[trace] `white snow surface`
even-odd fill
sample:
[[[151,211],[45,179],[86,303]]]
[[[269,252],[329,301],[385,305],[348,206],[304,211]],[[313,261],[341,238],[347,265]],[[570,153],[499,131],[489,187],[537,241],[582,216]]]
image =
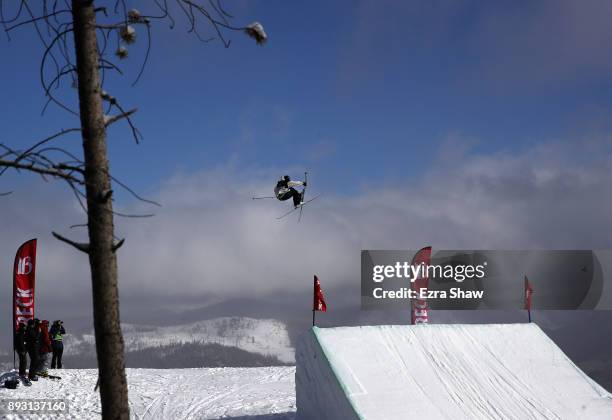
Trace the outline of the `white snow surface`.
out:
[[[298,419],[597,419],[612,419],[612,395],[589,378],[534,324],[480,325],[430,325],[411,326],[366,326],[362,327],[314,328],[301,336],[296,349],[296,398]]]
[[[249,418],[254,415],[257,420],[291,420],[295,418],[294,367],[267,367],[263,368],[208,368],[186,369],[126,369],[128,384],[129,400],[132,419],[186,419]],[[94,392],[97,376],[97,369],[67,369],[50,372],[62,376],[61,380],[40,379],[29,387],[21,385],[15,390],[0,388],[0,399],[67,399],[69,406],[69,415],[20,416],[10,415],[2,418],[11,419],[53,418],[72,419],[101,419],[99,392]]]
[[[257,319],[242,317],[223,317],[186,324],[162,327],[132,324],[122,324],[122,328],[126,351],[132,351],[173,344],[196,343],[214,343],[237,347],[243,350],[268,356],[276,356],[282,363],[295,363],[294,353],[285,324],[273,319]],[[86,334],[79,336],[67,334],[65,338],[65,354],[69,355],[82,350],[82,344],[94,346],[95,340],[93,334]]]

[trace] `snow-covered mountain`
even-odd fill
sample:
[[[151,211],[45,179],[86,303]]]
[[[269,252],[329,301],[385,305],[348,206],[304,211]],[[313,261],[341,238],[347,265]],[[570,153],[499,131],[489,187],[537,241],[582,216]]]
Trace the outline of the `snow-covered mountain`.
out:
[[[262,355],[275,357],[283,363],[295,363],[294,350],[291,345],[286,326],[282,322],[271,319],[257,319],[241,317],[226,317],[195,322],[188,324],[162,327],[146,325],[122,324],[123,335],[127,352],[131,352],[154,348],[161,348],[173,345],[190,344],[217,344],[239,348],[245,351]],[[66,356],[88,353],[92,351],[95,342],[93,332],[82,334],[67,334],[65,338],[65,352]]]

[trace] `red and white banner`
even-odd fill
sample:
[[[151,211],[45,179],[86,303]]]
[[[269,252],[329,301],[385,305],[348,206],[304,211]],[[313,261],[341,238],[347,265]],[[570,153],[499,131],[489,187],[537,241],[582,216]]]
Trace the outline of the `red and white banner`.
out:
[[[319,311],[326,312],[326,304],[322,289],[321,290],[320,282],[317,276],[315,274],[314,279],[314,294],[313,311]]]
[[[430,247],[425,247],[418,251],[413,258],[411,264],[414,267],[421,265],[424,267],[420,270],[416,280],[411,283],[411,289],[416,291],[417,295],[426,295],[428,287],[428,278],[427,267],[430,263],[431,252],[432,248]],[[428,311],[426,298],[422,298],[412,299],[411,322],[413,325],[418,324],[428,324]]]
[[[18,250],[15,258],[13,276],[13,326],[16,331],[20,322],[27,323],[29,319],[34,319],[35,303],[35,278],[36,256],[36,248],[37,240],[33,239],[23,243]]]
[[[532,300],[533,289],[527,277],[525,275],[524,282],[524,286],[525,300],[524,309],[529,311],[531,310]]]

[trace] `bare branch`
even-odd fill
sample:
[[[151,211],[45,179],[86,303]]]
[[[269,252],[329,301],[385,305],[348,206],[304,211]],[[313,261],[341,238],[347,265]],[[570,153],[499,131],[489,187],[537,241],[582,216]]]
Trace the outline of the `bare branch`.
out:
[[[63,163],[61,163],[53,165],[53,167],[59,170],[65,170],[77,172],[83,174],[85,173],[85,170],[79,167],[77,167]]]
[[[87,214],[87,208],[83,200],[84,198],[86,201],[86,195],[77,188],[73,183],[69,182],[67,182],[67,183],[69,187],[72,191],[79,204],[79,205],[85,214]]]
[[[136,85],[140,79],[144,71],[144,70],[149,58],[151,47],[152,40],[151,33],[151,29],[149,24],[146,25],[147,33],[147,44],[145,56],[142,63],[141,67],[137,76],[132,84],[132,87]]]
[[[40,174],[44,175],[48,175],[66,180],[77,184],[84,185],[84,181],[66,173],[62,172],[62,170],[56,169],[51,169],[34,165],[33,163],[27,164],[8,160],[0,159],[0,166],[16,168],[17,170],[21,169]]]
[[[107,191],[100,197],[100,201],[104,203],[108,202],[111,198],[113,194],[113,190],[111,189]]]
[[[68,239],[53,231],[52,230],[52,235],[57,239],[61,241],[71,245],[80,251],[85,252],[83,253],[89,254],[90,250],[90,245],[87,243],[78,243],[69,239]]]
[[[125,184],[120,181],[116,178],[109,174],[113,182],[117,183],[127,191],[133,196],[140,201],[155,205],[155,206],[162,207],[161,204],[151,200],[145,199],[141,197],[135,192]]]
[[[50,93],[51,85],[47,85],[44,78],[46,57],[50,55],[55,62],[55,58],[52,53],[52,49],[57,42],[65,38],[66,34],[73,32],[72,28],[69,24],[68,28],[58,33],[48,45],[45,42],[44,44],[46,48],[43,54],[39,70],[39,74],[40,80],[46,95],[49,99],[68,112],[76,116],[80,115],[79,114],[62,103],[58,100]]]
[[[8,32],[16,28],[27,24],[36,22],[40,20],[45,20],[49,18],[50,17],[55,16],[62,13],[73,13],[71,12],[73,11],[64,9],[55,12],[43,15],[44,16],[35,17],[31,19],[23,21],[4,29]]]
[[[137,145],[138,143],[139,145],[139,139],[143,137],[142,136],[140,132],[133,123],[130,117],[130,113],[129,111],[125,111],[115,99],[113,105],[118,108],[121,113],[121,115],[124,115],[126,120],[131,128],[133,137]]]
[[[107,127],[116,122],[129,117],[136,112],[137,112],[137,108],[135,108],[121,114],[116,115],[108,117],[105,121],[105,126]]]
[[[3,25],[17,21],[20,17],[23,10],[24,4],[23,0],[20,4],[19,8],[14,18],[8,20],[4,20],[4,18],[1,19],[3,19],[2,22]]]
[[[19,156],[15,160],[15,162],[19,162],[20,160],[38,147],[54,139],[66,134],[73,132],[79,132],[82,130],[79,128],[71,128],[69,129],[64,129],[38,142],[29,148],[25,151]]]
[[[124,244],[125,240],[125,237],[118,242],[112,246],[112,251],[115,252]]]

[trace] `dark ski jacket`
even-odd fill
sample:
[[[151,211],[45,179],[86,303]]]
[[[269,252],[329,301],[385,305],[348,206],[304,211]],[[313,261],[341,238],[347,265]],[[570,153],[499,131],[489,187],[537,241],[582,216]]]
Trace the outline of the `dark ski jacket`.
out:
[[[25,333],[26,329],[25,324],[19,324],[18,330],[15,333],[14,343],[15,349],[18,353],[25,353],[26,351],[25,338]]]
[[[52,341],[56,342],[57,341],[61,342],[63,338],[62,336],[66,333],[65,329],[63,325],[58,323],[59,322],[54,322],[49,331],[49,335],[50,335]]]
[[[298,186],[304,186],[304,183],[300,181],[294,181],[281,179],[277,183],[276,187],[274,189],[275,195],[278,199],[279,198],[285,194],[290,191],[291,187]]]
[[[40,324],[35,324],[33,325],[29,325],[26,330],[25,335],[25,340],[26,348],[28,352],[33,352],[38,353],[40,348],[39,334],[40,330]]]

